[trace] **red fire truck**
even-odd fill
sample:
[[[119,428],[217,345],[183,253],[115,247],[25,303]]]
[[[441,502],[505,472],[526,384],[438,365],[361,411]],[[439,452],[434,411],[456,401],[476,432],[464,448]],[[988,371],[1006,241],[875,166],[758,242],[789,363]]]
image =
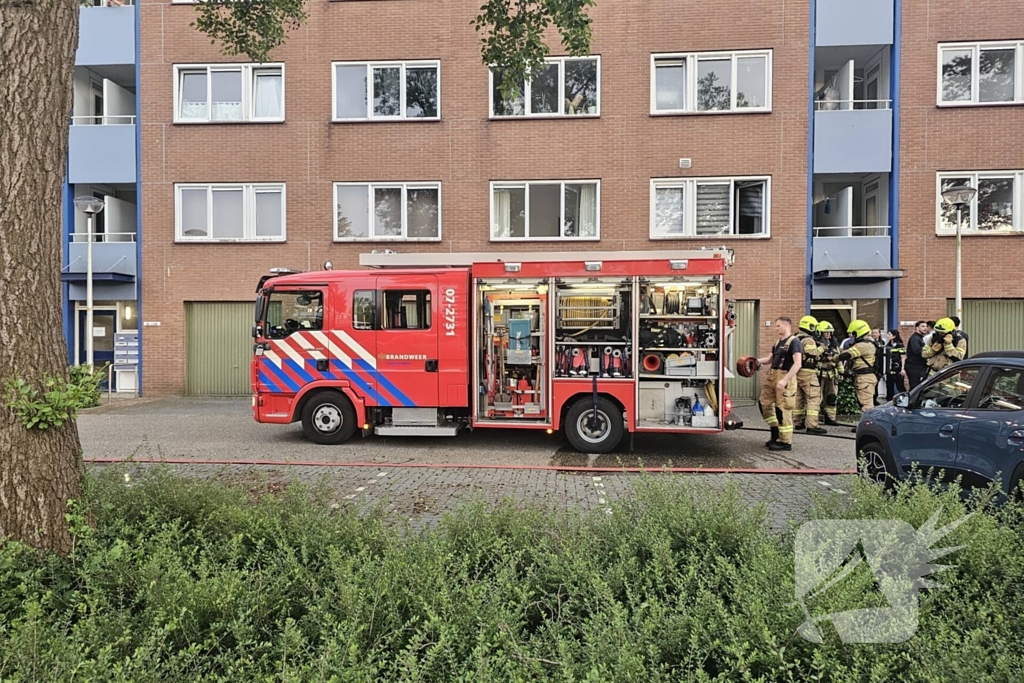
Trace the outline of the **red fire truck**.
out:
[[[252,374],[254,417],[259,423],[302,423],[307,438],[319,444],[341,444],[361,429],[364,434],[454,436],[462,426],[561,430],[579,452],[606,453],[617,447],[626,432],[707,433],[738,427],[723,382],[729,374],[726,359],[735,317],[726,297],[725,273],[734,255],[726,248],[666,253],[639,252],[546,254],[363,254],[359,261],[364,270],[299,272],[276,269],[257,285]]]

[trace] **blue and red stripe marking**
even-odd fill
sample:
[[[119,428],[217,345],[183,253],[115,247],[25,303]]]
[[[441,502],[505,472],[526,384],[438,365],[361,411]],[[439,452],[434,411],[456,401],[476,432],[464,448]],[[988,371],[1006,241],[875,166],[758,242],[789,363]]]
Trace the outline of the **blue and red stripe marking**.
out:
[[[330,359],[330,365],[340,376],[345,378],[379,406],[386,407],[399,406],[415,408],[416,404],[382,373],[365,361],[358,359],[354,362],[355,368],[349,366],[337,359]],[[290,359],[282,359],[281,368],[267,358],[262,358],[259,367],[259,382],[272,393],[298,393],[304,385],[314,381],[334,378],[333,373],[317,371],[315,359],[307,359],[304,367]]]

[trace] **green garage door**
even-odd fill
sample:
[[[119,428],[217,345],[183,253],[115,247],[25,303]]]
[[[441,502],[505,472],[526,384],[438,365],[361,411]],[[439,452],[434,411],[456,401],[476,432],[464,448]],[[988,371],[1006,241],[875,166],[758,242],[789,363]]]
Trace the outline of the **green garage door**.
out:
[[[970,300],[963,300],[963,329],[970,336],[969,356],[986,351],[1024,350],[1024,299],[994,299]],[[947,315],[953,315],[955,311],[955,301],[947,300]]]
[[[250,302],[232,303],[188,302],[186,307],[186,393],[190,396],[242,396],[251,394],[250,363],[252,355],[251,329],[253,324],[254,303]]]
[[[739,301],[735,303],[736,321],[736,329],[732,336],[732,357],[726,356],[735,377],[726,381],[726,391],[732,399],[756,400],[758,396],[757,377],[745,378],[735,374],[735,361],[740,357],[749,355],[758,356],[758,350],[757,301]]]

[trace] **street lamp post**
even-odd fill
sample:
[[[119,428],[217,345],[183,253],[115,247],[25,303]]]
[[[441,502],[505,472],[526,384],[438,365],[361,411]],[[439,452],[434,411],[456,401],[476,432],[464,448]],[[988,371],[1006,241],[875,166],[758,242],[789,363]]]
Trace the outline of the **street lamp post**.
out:
[[[944,201],[948,204],[956,207],[957,213],[956,242],[955,287],[955,314],[961,321],[963,327],[962,292],[962,249],[961,245],[962,235],[962,219],[963,207],[970,204],[977,192],[973,187],[965,185],[948,188],[941,193]]]
[[[103,200],[92,196],[76,197],[74,203],[76,208],[87,214],[87,250],[86,260],[87,264],[86,287],[86,362],[91,375],[94,370],[93,303],[93,268],[92,249],[94,216],[105,208]]]

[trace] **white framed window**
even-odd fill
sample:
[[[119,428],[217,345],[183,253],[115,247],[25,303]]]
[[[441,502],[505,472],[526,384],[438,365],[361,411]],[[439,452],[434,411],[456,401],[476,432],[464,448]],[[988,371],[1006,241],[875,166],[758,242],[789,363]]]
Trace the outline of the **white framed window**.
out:
[[[361,183],[339,182],[334,184],[334,235],[336,241],[439,241],[441,237],[441,187],[439,182],[395,182]]]
[[[600,240],[600,182],[596,180],[575,180],[561,181],[548,180],[544,181],[491,181],[491,241],[560,241],[564,240],[595,241]]]
[[[519,83],[520,96],[513,100],[504,100],[499,90],[502,81],[500,71],[493,68],[489,71],[489,109],[491,118],[544,117],[595,117],[600,115],[600,56],[547,58],[543,68],[529,80]]]
[[[772,50],[755,51],[695,53],[651,54],[651,115],[734,112],[763,112],[771,110]]]
[[[970,204],[963,207],[961,217],[963,234],[1011,234],[1024,232],[1024,221],[1020,215],[1024,200],[1024,170],[1011,171],[941,172],[937,174],[936,193],[936,233],[940,235],[955,235],[957,224],[957,207],[944,202],[941,195],[942,191],[955,187],[967,185],[978,190]]]
[[[181,183],[175,185],[175,212],[176,240],[182,242],[239,242],[284,241],[286,237],[285,222],[286,215],[285,196],[285,185],[281,183],[239,184],[203,184]]]
[[[1024,40],[1005,42],[947,43],[938,45],[937,104],[943,106],[994,105],[1024,103]]]
[[[440,119],[440,62],[436,60],[419,61],[373,62],[332,62],[332,120],[337,121],[386,121],[405,120],[428,121]]]
[[[766,238],[770,236],[770,190],[771,178],[767,176],[742,177],[679,178],[651,180],[650,209],[650,239],[668,239],[714,237]]]
[[[279,122],[284,120],[284,64],[212,64],[208,65],[174,65],[174,123],[245,122]]]

